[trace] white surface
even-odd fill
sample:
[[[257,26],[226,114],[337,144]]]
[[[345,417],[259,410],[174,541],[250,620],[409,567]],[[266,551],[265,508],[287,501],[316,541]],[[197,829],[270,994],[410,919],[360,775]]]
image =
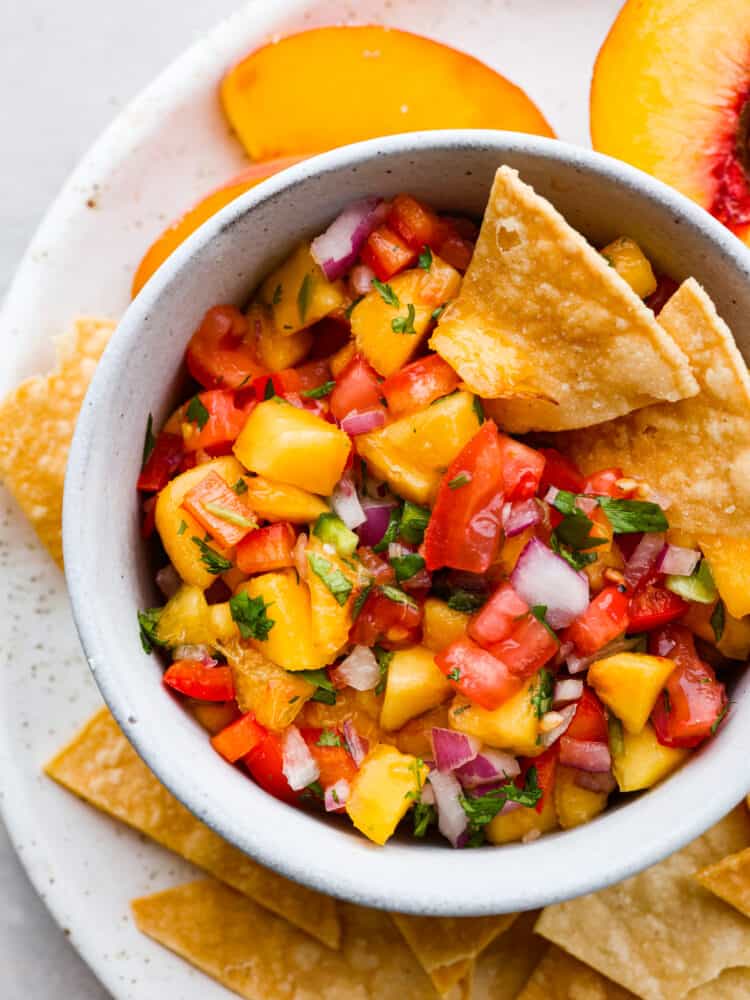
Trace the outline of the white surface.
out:
[[[185,872],[183,866],[58,792],[38,777],[38,766],[87,714],[96,700],[70,625],[62,582],[5,496],[0,499],[0,572],[17,582],[13,593],[2,594],[3,622],[13,629],[4,648],[7,707],[3,725],[14,727],[19,770],[29,775],[15,813],[40,834],[23,846],[33,861],[38,884],[49,882],[48,895],[76,919],[71,934],[105,970],[117,997],[217,997],[225,995],[133,933],[127,918],[127,898],[154,885],[173,882]],[[125,104],[129,97],[188,42],[233,5],[222,0],[163,1],[156,5],[140,0],[118,5],[76,0],[55,7],[44,0],[11,0],[0,47],[2,184],[0,198],[3,238],[0,250],[0,289],[4,291],[22,248],[59,184],[101,127]],[[396,2],[381,7],[390,23],[420,29],[463,46],[498,66],[533,95],[562,137],[585,142],[587,84],[594,55],[620,0],[512,0],[474,3],[469,14],[449,0]],[[100,242],[93,257],[89,246],[38,247],[35,262],[39,274],[57,273],[59,286],[16,327],[2,329],[4,358],[0,380],[5,385],[50,359],[49,334],[67,324],[75,311],[123,303],[131,261],[116,256],[127,241],[129,254],[157,231],[159,215],[184,207],[185,183],[200,194],[199,169],[175,177],[163,169],[147,179],[151,210],[144,232],[132,231],[146,216],[132,213],[129,240],[107,239],[99,222]],[[31,893],[5,848],[0,861],[0,980],[7,1000],[40,1000],[63,994],[82,1000],[106,995],[80,965]],[[82,197],[77,221],[80,232],[97,228],[86,216]],[[327,20],[344,9],[344,4],[327,4]],[[160,182],[163,196],[157,210],[153,191]],[[135,975],[150,961],[147,983]],[[86,293],[73,300],[87,273]]]

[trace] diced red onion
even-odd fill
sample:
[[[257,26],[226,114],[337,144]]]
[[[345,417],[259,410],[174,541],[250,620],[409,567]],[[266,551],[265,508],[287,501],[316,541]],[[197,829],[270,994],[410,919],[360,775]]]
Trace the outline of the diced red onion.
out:
[[[574,779],[574,783],[578,786],[594,792],[609,794],[616,788],[616,782],[611,772],[589,772],[582,770],[578,770]]]
[[[569,673],[576,675],[585,671],[593,663],[613,655],[633,649],[639,643],[640,639],[636,636],[628,638],[622,637],[614,640],[593,654],[583,657],[579,657],[572,653],[567,657],[565,662]]]
[[[368,646],[356,645],[345,659],[331,672],[337,681],[358,691],[372,690],[377,686],[380,680],[380,669],[374,654]]]
[[[588,741],[575,739],[571,737],[563,736],[560,741],[560,754],[559,759],[561,764],[591,772],[608,772],[611,768],[611,755],[607,744],[599,741]]]
[[[349,782],[344,779],[341,779],[336,782],[325,789],[324,798],[325,808],[327,812],[335,812],[342,811],[349,796],[350,790]]]
[[[508,800],[503,806],[499,812],[499,815],[507,815],[510,813],[514,812],[521,807],[521,803],[512,800]]]
[[[477,756],[482,742],[474,737],[465,735],[454,730],[435,727],[430,734],[437,768],[441,772],[450,772],[473,760]]]
[[[652,571],[664,546],[664,535],[660,533],[645,533],[641,539],[632,554],[625,567],[624,576],[628,587],[633,588]]]
[[[463,793],[460,783],[452,773],[446,773],[436,770],[429,773],[428,778],[434,793],[438,817],[438,828],[454,847],[457,847],[461,836],[467,830],[468,819],[459,799]]]
[[[539,524],[542,520],[541,502],[536,498],[528,499],[505,504],[502,513],[503,527],[506,537],[514,537],[521,533],[528,528]]]
[[[388,544],[388,556],[389,560],[407,555],[410,555],[414,553],[414,549],[399,542],[392,542]]]
[[[354,266],[351,271],[349,277],[349,283],[352,291],[359,296],[367,294],[370,290],[375,274],[368,266],[362,264]]]
[[[169,563],[157,572],[155,582],[165,598],[170,599],[177,591],[181,585],[181,580],[177,572],[172,564]]]
[[[358,733],[352,721],[348,719],[343,722],[343,735],[348,750],[356,766],[359,767],[366,756],[369,748],[368,741],[361,737]]]
[[[463,786],[467,788],[475,788],[500,779],[510,780],[520,774],[520,766],[515,758],[509,754],[485,746],[474,759],[457,768],[454,772]]]
[[[325,232],[313,240],[310,247],[311,253],[329,281],[333,281],[341,277],[354,262],[359,251],[369,235],[381,220],[382,213],[379,209],[383,199],[372,197],[366,197],[350,204],[330,225]]]
[[[379,543],[382,539],[388,526],[393,506],[393,502],[364,502],[363,507],[366,519],[356,530],[362,545],[373,546]]]
[[[307,580],[307,574],[308,562],[306,556],[306,550],[308,542],[308,535],[302,531],[298,536],[292,551],[292,555],[295,567],[300,576],[303,580]]]
[[[351,436],[356,436],[370,432],[383,426],[386,420],[386,415],[384,410],[380,409],[374,410],[360,412],[356,410],[352,411],[340,421],[340,426],[343,431]]]
[[[331,506],[340,519],[351,529],[355,529],[366,521],[366,515],[363,509],[355,487],[349,476],[344,476],[336,486],[331,497]]]
[[[556,708],[579,700],[583,692],[583,681],[571,678],[556,681],[554,688],[552,706]]]
[[[570,704],[563,708],[557,713],[560,717],[560,722],[552,729],[545,732],[541,733],[539,738],[542,746],[549,747],[554,743],[565,733],[572,721],[577,709],[577,704]]]
[[[183,644],[175,647],[172,651],[172,657],[174,662],[181,660],[187,660],[205,663],[213,662],[210,649],[207,645],[197,644]]]
[[[660,572],[665,574],[683,576],[690,576],[700,560],[701,555],[698,550],[667,544],[657,558],[656,569]]]
[[[585,574],[576,572],[569,564],[536,538],[532,538],[524,548],[511,575],[511,581],[516,592],[530,607],[546,606],[546,622],[554,629],[566,627],[589,606],[589,583]]]
[[[319,768],[306,743],[296,726],[292,725],[287,729],[282,738],[282,770],[291,788],[296,791],[302,790],[318,779],[319,775]]]

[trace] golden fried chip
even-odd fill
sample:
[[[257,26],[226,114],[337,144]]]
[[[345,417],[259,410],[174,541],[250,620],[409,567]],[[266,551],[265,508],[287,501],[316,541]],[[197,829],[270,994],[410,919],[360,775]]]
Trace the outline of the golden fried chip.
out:
[[[132,910],[139,929],[247,1000],[402,1000],[434,1000],[435,992],[431,982],[388,917],[379,911],[341,903],[342,931],[341,951],[332,952],[295,927],[257,906],[252,900],[211,879],[186,884],[132,902]]]
[[[162,786],[133,749],[108,711],[102,708],[87,724],[75,738],[46,765],[45,771],[53,779],[92,805],[127,824],[248,896],[267,909],[280,915],[332,948],[340,946],[340,925],[336,904],[333,899],[290,881],[261,866],[198,820]]]
[[[725,969],[750,964],[750,921],[703,888],[694,877],[696,872],[750,845],[750,818],[743,804],[701,837],[666,860],[616,886],[545,909],[537,922],[536,931],[613,981],[648,1000],[677,1000],[690,991],[718,977]]]
[[[523,990],[518,995],[517,1000],[637,1000],[634,994],[609,980],[596,971],[555,946],[551,944]]]
[[[684,282],[663,308],[658,319],[689,357],[701,390],[697,396],[669,405],[654,405],[601,427],[561,435],[560,445],[586,473],[612,465],[621,467],[630,475],[639,477],[672,501],[667,513],[671,526],[695,534],[711,533],[750,537],[750,375],[729,331],[702,287],[692,278]]]
[[[726,902],[733,906],[746,916],[750,917],[750,847],[737,853],[731,854],[697,872],[696,878],[704,887]]]
[[[391,916],[420,963],[432,980],[439,993],[444,994],[467,975],[475,958],[500,934],[507,930],[516,918],[516,913],[498,916],[461,918],[425,917],[392,913]]]
[[[698,391],[685,356],[634,292],[609,264],[548,202],[520,180],[516,171],[504,165],[497,171],[477,244],[457,299],[443,313],[429,344],[450,363],[473,391],[490,400],[485,409],[504,428],[513,432],[575,428],[600,423],[660,400],[677,401]]]
[[[58,368],[46,376],[36,375],[23,382],[0,403],[0,478],[31,522],[39,537],[57,563],[62,567],[61,519],[64,477],[68,453],[80,407],[97,363],[115,326],[113,321],[91,318],[77,319],[72,330],[58,341]]]
[[[520,914],[509,930],[497,937],[475,962],[472,998],[477,1000],[513,1000],[524,985],[549,945],[544,939],[534,933],[534,927],[540,911],[532,911]]]

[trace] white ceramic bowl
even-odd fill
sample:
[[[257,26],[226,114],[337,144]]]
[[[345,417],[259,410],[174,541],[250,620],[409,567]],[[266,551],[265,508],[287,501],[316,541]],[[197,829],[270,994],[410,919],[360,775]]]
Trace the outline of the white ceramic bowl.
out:
[[[65,564],[75,619],[87,657],[102,694],[131,742],[164,784],[196,815],[261,863],[321,891],[368,905],[421,914],[476,915],[526,909],[573,897],[627,877],[682,846],[729,810],[750,787],[750,704],[747,675],[736,684],[733,709],[719,736],[662,785],[615,808],[580,829],[545,836],[533,844],[458,850],[397,837],[383,848],[375,847],[345,824],[296,810],[270,797],[212,751],[203,729],[169,697],[160,683],[162,664],[141,651],[135,611],[158,602],[140,530],[135,488],[148,412],[159,425],[178,400],[185,345],[207,307],[219,302],[244,304],[261,278],[300,238],[318,233],[350,201],[368,193],[390,196],[405,190],[440,208],[482,213],[496,166],[508,162],[597,245],[625,233],[635,238],[658,268],[679,279],[693,275],[705,285],[748,354],[746,318],[750,313],[750,252],[701,209],[653,179],[617,161],[555,141],[503,132],[447,131],[388,137],[343,148],[296,165],[241,197],[208,222],[166,262],[127,311],[100,364],[83,407],[69,460],[64,509]]]

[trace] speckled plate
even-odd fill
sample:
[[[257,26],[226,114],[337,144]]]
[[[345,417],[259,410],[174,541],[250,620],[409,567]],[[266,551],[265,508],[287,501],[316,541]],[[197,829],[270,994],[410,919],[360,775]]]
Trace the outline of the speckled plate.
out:
[[[621,0],[579,0],[574,4],[552,4],[547,0],[479,0],[467,6],[448,0],[359,0],[355,3],[293,0],[254,0],[189,50],[117,118],[80,164],[49,211],[23,259],[0,316],[3,362],[0,372],[0,396],[27,374],[47,369],[53,362],[52,339],[83,313],[119,317],[127,305],[131,276],[146,246],[168,222],[203,193],[235,173],[246,161],[220,114],[215,88],[225,68],[247,51],[276,35],[318,24],[351,20],[386,23],[437,37],[482,58],[525,88],[563,138],[587,144],[587,91],[594,56]],[[84,958],[117,1000],[150,1000],[159,995],[187,1000],[217,1000],[230,994],[137,933],[129,916],[129,899],[191,877],[191,867],[75,800],[41,776],[40,767],[100,704],[72,624],[64,582],[9,497],[0,489],[0,790],[4,821],[35,886]]]

